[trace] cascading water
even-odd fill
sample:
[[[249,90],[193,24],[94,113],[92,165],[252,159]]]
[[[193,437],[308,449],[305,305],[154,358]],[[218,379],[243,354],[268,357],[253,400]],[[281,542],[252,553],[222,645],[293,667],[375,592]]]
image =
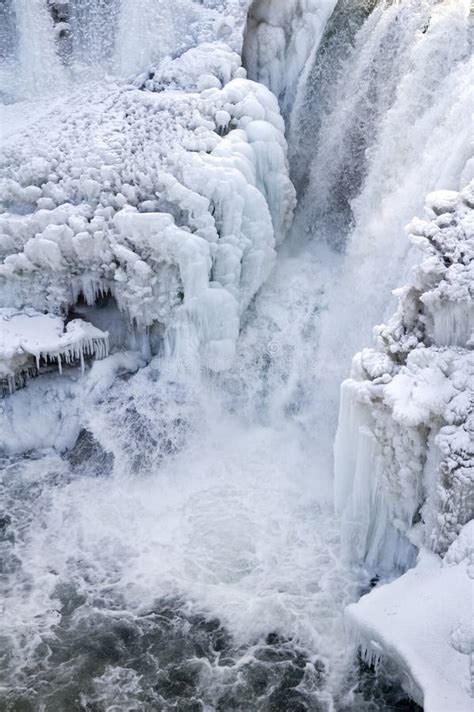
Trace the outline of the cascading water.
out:
[[[323,242],[343,251],[341,258],[336,258],[326,291],[327,309],[321,320],[318,356],[319,372],[325,374],[319,385],[319,397],[335,416],[337,410],[329,405],[336,402],[340,382],[348,371],[352,355],[370,341],[371,328],[388,315],[394,306],[387,296],[404,278],[413,258],[403,228],[414,214],[421,213],[425,194],[440,187],[458,189],[469,180],[471,150],[468,127],[463,119],[472,109],[472,94],[469,78],[472,72],[470,4],[467,0],[451,3],[426,0],[413,2],[407,1],[399,3],[379,2],[355,36],[349,53],[336,44],[332,57],[336,66],[335,81],[329,83],[326,72],[332,66],[325,52],[316,64],[315,75],[324,88],[323,114],[317,117],[316,149],[302,193],[294,230],[298,234],[310,234],[317,245]],[[323,442],[332,438],[336,424],[324,407],[318,410],[324,416],[317,426]],[[304,101],[296,110],[292,125],[315,119],[306,115]],[[295,154],[296,171],[301,170],[300,158]],[[342,11],[348,4],[340,3]]]
[[[47,375],[13,397],[12,422],[28,417],[34,400],[48,403],[48,450],[3,458],[5,513],[0,519],[0,545],[6,564],[2,633],[5,655],[0,705],[8,709],[79,711],[138,710],[312,712],[412,709],[397,685],[383,687],[359,671],[345,637],[341,610],[369,584],[367,573],[344,562],[340,549],[339,523],[331,505],[331,434],[337,413],[337,386],[351,355],[384,312],[388,287],[397,285],[407,262],[402,228],[433,186],[457,186],[468,157],[458,125],[468,106],[468,2],[369,1],[339,0],[318,52],[306,30],[314,18],[301,25],[308,45],[294,65],[304,69],[304,82],[294,90],[294,107],[285,106],[293,176],[300,191],[300,202],[292,234],[280,251],[275,271],[249,308],[240,338],[236,362],[228,372],[214,375],[189,367],[188,355],[169,350],[145,367],[141,355],[113,354],[115,381],[96,363],[87,387],[100,393],[91,409],[88,392],[77,397],[77,384]],[[34,6],[42,16],[46,56],[62,77],[75,67],[91,65],[121,75],[149,69],[146,65],[184,45],[178,23],[165,2],[70,0],[63,20],[39,3],[15,2],[15,37],[3,35],[2,54],[21,57],[22,78],[30,69],[18,47]],[[49,448],[68,439],[64,420],[74,421],[81,408],[88,416],[76,444],[62,456]],[[197,14],[217,4],[184,2],[192,27]],[[63,39],[54,36],[54,23],[65,21]],[[193,214],[183,197],[182,220]],[[219,36],[225,38],[228,27],[222,22]],[[328,15],[334,2],[321,5]],[[32,43],[30,53],[44,52]]]
[[[14,13],[16,19],[15,26],[17,30],[16,41],[6,43],[15,48],[20,74],[18,81],[20,93],[36,94],[49,90],[55,90],[60,89],[64,81],[64,74],[60,59],[57,52],[53,21],[46,3],[42,0],[16,0],[11,4],[7,3],[7,11],[10,16]],[[5,59],[9,59],[5,50]]]
[[[113,72],[113,63],[120,12],[120,0],[73,0],[67,3],[67,11],[65,15],[64,40],[65,47],[63,51],[66,61],[77,68],[92,67],[96,70],[100,67]]]
[[[4,0],[0,5],[2,25],[0,32],[0,89],[10,102],[16,98],[38,97],[46,93],[56,94],[79,83],[94,81],[103,76],[128,76],[145,68],[167,55],[182,51],[191,42],[192,22],[199,18],[199,6],[190,10],[188,0],[180,0],[172,6],[164,0]],[[180,5],[183,13],[191,14],[188,32],[174,20],[180,11]]]

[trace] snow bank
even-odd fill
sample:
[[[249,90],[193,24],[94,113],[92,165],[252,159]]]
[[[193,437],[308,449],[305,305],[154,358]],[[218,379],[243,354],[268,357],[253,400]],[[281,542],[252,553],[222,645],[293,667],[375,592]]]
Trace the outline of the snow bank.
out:
[[[417,565],[395,581],[375,588],[358,602],[346,607],[346,623],[364,658],[370,662],[377,662],[383,657],[396,664],[402,675],[402,683],[407,692],[428,712],[467,712],[473,708],[474,682],[472,675],[472,657],[474,653],[474,631],[472,618],[474,577],[474,522],[469,522],[462,530],[458,538],[451,546],[443,560],[431,552],[424,550],[420,552]]]
[[[172,59],[168,56],[127,85],[117,82],[88,85],[72,93],[68,102],[4,147],[0,160],[0,307],[51,313],[66,313],[80,301],[92,306],[101,296],[112,295],[131,328],[146,338],[152,331],[163,335],[162,346],[176,342],[175,333],[184,327],[193,331],[204,366],[219,370],[232,362],[241,315],[274,266],[276,245],[283,240],[292,219],[296,196],[288,176],[284,125],[276,98],[264,87],[246,79],[236,47],[241,43],[247,4],[233,3],[240,13],[234,17],[212,11],[212,22],[202,36],[207,39]]]

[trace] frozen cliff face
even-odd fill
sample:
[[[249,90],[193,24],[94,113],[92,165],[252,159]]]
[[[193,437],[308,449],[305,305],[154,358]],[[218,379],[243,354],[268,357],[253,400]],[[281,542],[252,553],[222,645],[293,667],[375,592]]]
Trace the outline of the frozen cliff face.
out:
[[[125,329],[138,335],[144,354],[178,348],[179,335],[196,342],[197,355],[206,367],[219,370],[231,363],[241,315],[272,269],[276,245],[284,239],[295,205],[294,190],[289,179],[283,123],[276,98],[264,87],[246,79],[239,55],[233,48],[242,34],[246,3],[233,3],[243,17],[236,18],[208,8],[213,20],[204,37],[214,41],[193,46],[176,58],[167,57],[126,86],[118,80],[71,89],[69,102],[32,125],[20,138],[5,144],[0,161],[0,308],[30,310],[65,317],[78,310],[82,319],[94,319],[93,308],[100,299],[112,301],[122,316]]]
[[[389,323],[376,328],[377,348],[364,350],[354,358],[351,378],[342,384],[339,424],[335,447],[336,503],[344,518],[347,545],[353,556],[368,563],[375,571],[389,573],[395,565],[403,568],[412,563],[416,546],[425,546],[442,555],[455,539],[463,525],[474,517],[474,313],[473,309],[474,261],[474,186],[472,182],[463,192],[445,191],[429,194],[427,201],[427,220],[414,220],[408,228],[412,241],[423,251],[424,259],[413,271],[409,284],[398,292],[399,309]]]

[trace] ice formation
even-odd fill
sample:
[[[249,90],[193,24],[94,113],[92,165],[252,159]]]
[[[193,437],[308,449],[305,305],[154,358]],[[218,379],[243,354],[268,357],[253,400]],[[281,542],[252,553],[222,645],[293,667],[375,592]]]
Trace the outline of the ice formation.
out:
[[[417,548],[425,551],[416,568],[395,582],[377,590],[349,609],[348,616],[364,641],[367,656],[382,654],[401,662],[402,669],[408,669],[410,694],[429,710],[439,709],[438,684],[432,684],[445,664],[457,668],[452,653],[445,655],[447,645],[446,626],[457,613],[464,616],[458,635],[469,637],[472,584],[462,566],[453,571],[448,565],[463,541],[472,543],[472,522],[474,515],[474,290],[474,182],[462,191],[440,191],[427,195],[426,220],[416,219],[408,226],[412,241],[425,257],[413,271],[408,285],[397,291],[400,307],[389,323],[376,328],[377,348],[364,350],[354,358],[351,378],[342,384],[339,424],[335,445],[335,506],[342,512],[345,543],[350,557],[365,562],[376,575],[389,576],[414,564]],[[464,666],[461,682],[450,668],[438,681],[453,675],[450,684],[460,686],[453,695],[442,687],[452,706],[460,695],[459,709],[469,709]],[[444,643],[427,647],[422,633],[431,628]],[[438,652],[418,668],[415,659],[432,656],[432,647]],[[420,605],[420,601],[431,600],[432,590],[438,591],[432,604]],[[387,606],[395,606],[393,619],[387,617]],[[445,626],[435,622],[442,609]]]
[[[12,566],[6,608],[13,674],[44,665],[43,643],[55,645],[62,585],[87,595],[70,629],[93,622],[99,600],[104,621],[131,620],[178,591],[189,605],[217,616],[246,651],[224,674],[240,680],[256,636],[280,634],[313,652],[304,674],[312,705],[344,709],[340,694],[347,661],[341,611],[373,575],[398,581],[376,589],[347,612],[348,627],[369,663],[382,656],[394,660],[412,697],[434,712],[433,698],[466,703],[467,659],[473,648],[466,617],[472,562],[466,567],[473,509],[473,187],[457,192],[472,173],[467,115],[471,77],[468,0],[338,0],[7,0],[0,4],[0,92],[8,103],[2,109],[3,144],[0,165],[0,387],[7,396],[40,371],[41,375],[0,404],[0,454],[8,462],[5,479],[17,534],[4,542],[21,564]],[[399,295],[398,314],[377,330],[378,346],[356,355],[351,378],[343,384],[336,448],[336,503],[343,520],[345,559],[340,558],[338,521],[327,501],[332,420],[345,356],[364,344],[367,327],[382,317],[389,291],[411,259],[398,231],[430,190],[426,220],[411,223],[412,243],[427,254]],[[291,172],[302,197],[290,251],[282,246],[276,271],[262,290],[293,219],[294,203],[283,116],[290,145]],[[106,703],[120,693],[116,660],[92,684],[104,686]],[[318,688],[314,651],[323,656],[330,670],[324,689]],[[206,695],[223,683],[220,662],[208,674]],[[425,666],[427,629],[436,658]],[[52,709],[63,689],[43,693]],[[30,512],[23,496],[42,491]],[[171,365],[192,369],[191,379],[175,373]]]
[[[427,196],[427,220],[416,219],[409,226],[412,242],[424,252],[425,258],[413,272],[409,284],[398,292],[400,308],[388,324],[376,328],[378,348],[364,350],[354,358],[351,378],[343,383],[339,424],[335,447],[336,506],[345,513],[348,529],[358,534],[349,536],[354,554],[360,559],[367,559],[375,567],[383,565],[390,569],[394,562],[404,567],[413,542],[443,554],[474,513],[473,486],[473,431],[474,355],[473,350],[474,182],[461,192],[441,191]]]
[[[66,314],[82,300],[92,307],[100,296],[111,295],[132,329],[143,336],[161,334],[162,349],[176,342],[176,332],[184,328],[195,338],[204,366],[218,370],[231,364],[241,315],[274,266],[275,246],[283,240],[292,218],[296,195],[288,176],[284,127],[276,98],[263,86],[246,79],[239,54],[221,38],[235,45],[237,19],[226,16],[214,21],[214,41],[195,45],[173,59],[169,56],[128,85],[116,81],[94,88],[94,103],[84,110],[84,90],[74,89],[71,104],[33,126],[21,140],[4,146],[0,167],[2,210],[0,218],[0,307]],[[48,142],[40,138],[47,126]],[[23,6],[20,15],[31,17]]]
[[[264,83],[278,98],[284,114],[288,120],[297,99],[307,81],[309,71],[314,62],[327,21],[336,6],[337,0],[254,0],[251,5],[244,39],[243,56],[250,77]]]

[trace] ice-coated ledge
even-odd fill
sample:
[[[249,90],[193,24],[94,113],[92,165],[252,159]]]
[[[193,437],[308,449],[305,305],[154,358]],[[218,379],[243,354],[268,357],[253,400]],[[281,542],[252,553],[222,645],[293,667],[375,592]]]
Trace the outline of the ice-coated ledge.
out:
[[[61,373],[63,364],[68,365],[80,361],[82,372],[84,368],[84,360],[87,356],[102,359],[108,355],[108,333],[100,330],[91,324],[80,319],[75,319],[64,325],[64,321],[61,317],[51,314],[43,314],[30,309],[19,311],[4,307],[0,312],[0,382],[2,390],[12,393],[23,381],[37,372],[41,362],[56,363]]]
[[[424,549],[420,552],[417,565],[395,581],[375,588],[358,602],[347,607],[345,614],[347,626],[366,660],[373,663],[384,657],[395,663],[402,673],[403,684],[408,694],[428,712],[470,712],[474,705],[474,680],[470,671],[474,649],[474,636],[472,614],[474,603],[474,521],[463,528],[459,538],[449,549],[444,560]]]

